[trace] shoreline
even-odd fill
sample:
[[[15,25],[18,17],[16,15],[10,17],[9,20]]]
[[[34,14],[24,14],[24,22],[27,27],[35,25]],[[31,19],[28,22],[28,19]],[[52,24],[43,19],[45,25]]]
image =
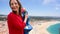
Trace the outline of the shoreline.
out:
[[[60,23],[60,21],[52,20],[51,21],[46,21],[46,20],[44,21],[43,19],[42,21],[39,20],[39,21],[32,21],[32,22],[30,21],[30,23],[33,28],[33,29],[29,32],[29,34],[51,34],[46,30],[50,25],[53,25],[57,23]],[[7,22],[6,21],[0,21],[0,23],[5,24],[5,26],[3,26],[2,28],[4,27],[6,27],[4,28],[4,31],[1,32],[0,30],[0,34],[3,32],[3,33],[8,33],[8,27],[7,27]],[[4,22],[6,22],[4,23]],[[1,26],[1,25],[0,25]],[[0,29],[1,29],[1,28]],[[5,31],[6,30],[6,31]]]

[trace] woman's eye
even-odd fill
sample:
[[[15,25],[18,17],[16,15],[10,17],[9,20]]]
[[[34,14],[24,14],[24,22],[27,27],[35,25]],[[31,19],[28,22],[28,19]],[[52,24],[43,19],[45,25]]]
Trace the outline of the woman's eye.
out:
[[[13,5],[13,3],[10,4]]]
[[[16,2],[15,4],[17,4]]]

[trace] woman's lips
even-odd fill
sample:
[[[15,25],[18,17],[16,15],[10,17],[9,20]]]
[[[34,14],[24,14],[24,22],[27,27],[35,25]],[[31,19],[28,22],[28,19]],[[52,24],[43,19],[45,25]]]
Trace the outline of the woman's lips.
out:
[[[17,8],[13,8],[11,9],[15,9]]]

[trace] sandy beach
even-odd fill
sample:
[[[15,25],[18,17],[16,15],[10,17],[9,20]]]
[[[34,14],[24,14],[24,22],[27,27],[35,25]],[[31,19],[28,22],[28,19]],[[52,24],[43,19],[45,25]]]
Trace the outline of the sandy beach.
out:
[[[50,20],[52,21],[38,21],[35,23],[34,24],[33,26],[32,24],[33,28],[30,32],[30,34],[50,34],[46,29],[51,25],[53,25],[59,23],[60,23],[60,21]]]
[[[30,25],[31,24],[33,28],[29,33],[30,34],[50,34],[46,29],[51,25],[53,25],[57,23],[60,23],[60,21],[52,20],[50,21],[43,20],[39,21],[30,21]],[[0,21],[0,34],[8,34],[8,29],[7,22],[5,21]]]

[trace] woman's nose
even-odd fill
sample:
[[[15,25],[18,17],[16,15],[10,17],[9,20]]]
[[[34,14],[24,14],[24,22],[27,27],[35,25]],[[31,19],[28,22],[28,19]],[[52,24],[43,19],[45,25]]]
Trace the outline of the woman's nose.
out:
[[[17,5],[13,4],[14,7]]]

